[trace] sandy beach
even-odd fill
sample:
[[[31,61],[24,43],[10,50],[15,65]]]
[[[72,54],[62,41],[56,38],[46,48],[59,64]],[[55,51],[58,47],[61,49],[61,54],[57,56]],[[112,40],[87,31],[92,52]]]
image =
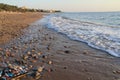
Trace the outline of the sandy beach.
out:
[[[29,26],[29,24],[37,20],[42,17],[42,14],[38,13],[32,13],[28,12],[24,13],[12,12],[11,13],[7,12],[0,12],[0,44],[7,42],[11,39],[17,37],[19,34],[20,36],[20,30],[25,28]]]
[[[10,61],[8,62],[12,64],[16,64],[12,62],[14,61],[17,57],[20,61],[21,59],[20,55],[24,55],[28,53],[29,52],[37,53],[41,52],[42,53],[38,59],[31,59],[31,58],[26,61],[28,66],[32,65],[32,67],[40,66],[44,66],[44,69],[39,80],[120,80],[120,59],[112,56],[108,54],[107,53],[90,47],[86,44],[78,41],[74,41],[70,39],[64,35],[55,31],[51,29],[46,28],[46,27],[41,25],[38,21],[32,24],[31,23],[41,18],[41,14],[36,13],[10,14],[5,15],[5,14],[0,13],[0,40],[1,46],[0,44],[1,49],[0,51],[6,52],[6,49],[9,49],[11,53],[14,53],[15,57],[10,58],[6,59]],[[37,80],[34,78],[26,77],[28,78],[20,79],[21,80]],[[20,36],[15,35],[18,34],[18,35],[23,34]],[[16,38],[13,37],[17,36]]]

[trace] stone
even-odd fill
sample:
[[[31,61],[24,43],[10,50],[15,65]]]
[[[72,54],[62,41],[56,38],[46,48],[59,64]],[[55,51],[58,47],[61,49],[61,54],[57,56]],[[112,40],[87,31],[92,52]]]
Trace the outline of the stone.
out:
[[[40,56],[42,53],[43,52],[40,52],[36,54]]]
[[[0,51],[3,51],[2,47],[1,49],[0,47]]]
[[[120,74],[120,71],[113,71],[114,74]]]
[[[43,70],[43,67],[38,67],[37,71],[40,72],[44,71]]]
[[[17,47],[15,46],[12,48],[15,50],[17,50]]]
[[[32,52],[35,52],[35,49],[33,49]]]
[[[27,52],[28,55],[32,54],[30,53],[32,52]]]
[[[5,54],[6,56],[7,57],[8,57],[12,54],[8,51],[7,50]]]
[[[52,64],[52,61],[49,61],[48,64]]]
[[[51,68],[47,70],[49,71],[47,72],[52,72],[54,70]]]
[[[11,53],[11,57],[15,57],[15,54],[13,53]]]
[[[63,51],[66,53],[70,53],[70,51],[66,50],[67,51]]]
[[[83,51],[83,54],[88,54],[88,51],[84,50],[86,51]]]
[[[32,63],[38,62],[35,60],[31,60]]]
[[[23,59],[26,60],[28,59],[28,56],[27,55],[23,55]]]
[[[64,69],[67,69],[67,67],[64,67]]]
[[[39,76],[41,74],[37,71],[35,74],[35,76]]]
[[[47,56],[45,55],[43,55],[42,58],[47,59]]]

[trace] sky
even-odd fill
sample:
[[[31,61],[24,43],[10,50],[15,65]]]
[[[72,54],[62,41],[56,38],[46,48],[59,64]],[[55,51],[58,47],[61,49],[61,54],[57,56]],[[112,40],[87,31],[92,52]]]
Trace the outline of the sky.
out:
[[[29,8],[45,9],[51,9],[60,10],[66,12],[99,12],[114,11],[120,11],[120,0],[0,0],[0,3],[3,3],[15,5],[21,7],[21,6],[25,6]]]

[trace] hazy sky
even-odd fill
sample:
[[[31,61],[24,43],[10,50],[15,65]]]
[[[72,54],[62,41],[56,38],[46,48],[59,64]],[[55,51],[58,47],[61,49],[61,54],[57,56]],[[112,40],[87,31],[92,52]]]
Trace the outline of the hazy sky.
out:
[[[0,3],[6,3],[15,5],[20,6],[26,6],[30,8],[34,8],[47,9],[56,9],[64,11],[75,12],[92,12],[96,11],[94,12],[99,11],[120,11],[120,0],[0,0]]]

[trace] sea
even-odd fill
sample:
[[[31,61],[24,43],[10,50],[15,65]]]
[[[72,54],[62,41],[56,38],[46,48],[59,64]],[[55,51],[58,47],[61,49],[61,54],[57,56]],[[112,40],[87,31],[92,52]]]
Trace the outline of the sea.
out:
[[[63,13],[56,13],[45,16],[41,21],[43,25],[56,31],[66,35],[68,37],[73,40],[77,40],[78,41],[87,43],[90,46],[94,48],[99,49],[105,51],[111,55],[116,57],[120,57],[120,12],[71,12],[67,13],[61,12]]]

